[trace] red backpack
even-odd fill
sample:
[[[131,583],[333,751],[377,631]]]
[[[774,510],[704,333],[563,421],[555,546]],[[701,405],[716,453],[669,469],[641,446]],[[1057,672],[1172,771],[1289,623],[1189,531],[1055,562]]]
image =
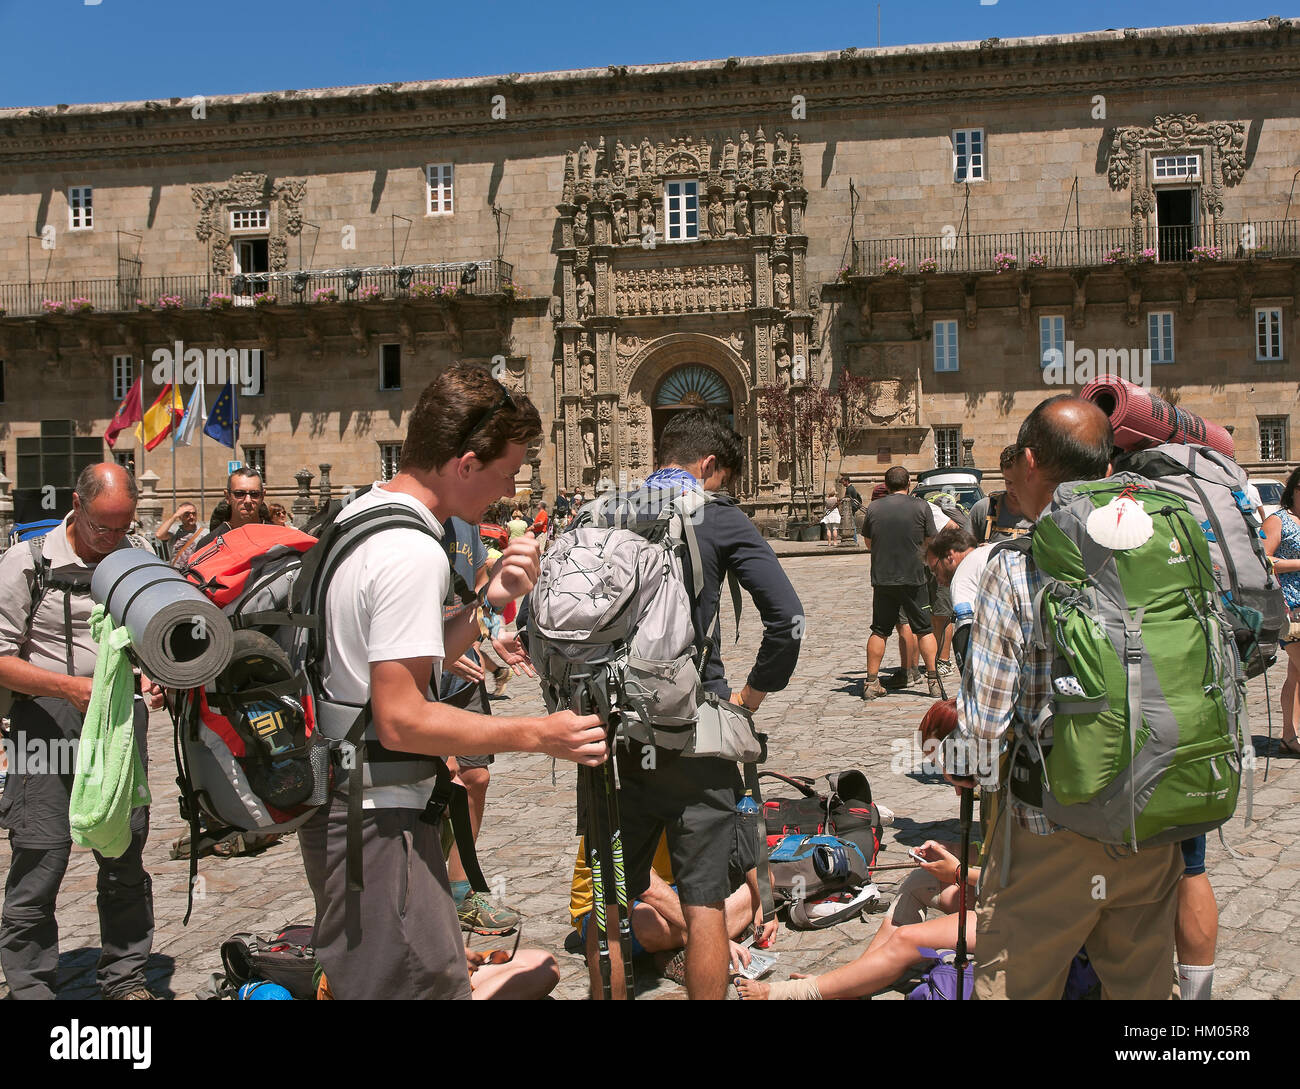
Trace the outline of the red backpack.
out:
[[[258,622],[249,622],[245,605],[279,574],[285,557],[304,553],[316,543],[316,538],[291,527],[268,524],[253,524],[224,532],[190,554],[179,570],[223,610],[238,601],[236,611],[230,614],[233,622],[238,618],[242,620],[236,627],[259,627]]]

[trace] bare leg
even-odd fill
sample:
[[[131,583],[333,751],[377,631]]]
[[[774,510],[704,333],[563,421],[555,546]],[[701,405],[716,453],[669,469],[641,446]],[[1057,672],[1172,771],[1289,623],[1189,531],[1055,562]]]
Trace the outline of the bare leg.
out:
[[[1289,643],[1285,649],[1288,657],[1288,667],[1281,694],[1282,714],[1282,739],[1284,743],[1297,736],[1297,707],[1300,703],[1300,643]]]
[[[476,841],[481,827],[485,806],[486,795],[490,779],[490,770],[485,767],[461,769],[458,774],[467,791],[469,804],[471,831]],[[448,876],[451,882],[462,882],[468,880],[460,858],[458,847],[453,843],[447,862]]]
[[[933,632],[918,637],[918,642],[920,655],[924,661],[927,672],[934,673],[936,666],[937,643]]]
[[[687,931],[686,956],[686,985],[689,997],[694,1000],[724,1000],[729,980],[729,964],[730,954],[722,902],[704,905],[682,905]]]
[[[736,940],[754,920],[754,905],[748,886],[743,884],[728,897],[723,906],[726,923],[726,932],[729,940]]]
[[[471,976],[472,998],[476,1000],[500,999],[515,1000],[536,1000],[545,997],[558,985],[560,975],[555,957],[542,950],[524,949],[518,951],[509,963],[501,965],[483,965]]]
[[[1212,965],[1215,960],[1218,926],[1218,912],[1215,896],[1207,874],[1182,877],[1178,887],[1178,903],[1175,924],[1175,937],[1178,963],[1188,965]]]
[[[938,648],[938,659],[945,661],[950,661],[953,630],[953,626],[948,617],[936,617],[933,622]]]
[[[849,964],[817,977],[818,989],[825,1000],[863,997],[874,993],[893,983],[911,966],[923,962],[917,948],[953,948],[957,934],[957,917],[953,915],[896,929],[886,942],[876,949],[870,949]],[[769,986],[742,979],[737,981],[737,988],[745,999],[765,999],[768,994]],[[967,915],[967,940],[970,951],[975,948],[975,913],[971,910]]]
[[[886,647],[886,639],[873,632],[869,638],[867,646],[867,671],[870,676],[878,675]]]
[[[611,992],[614,1000],[622,1000],[626,997],[622,957],[614,905],[607,905],[606,910],[607,935],[610,967]],[[603,989],[598,948],[597,928],[593,911],[588,921],[586,945],[586,952],[592,1000],[600,1000],[603,996]]]
[[[901,663],[904,669],[912,669],[916,667],[918,658],[917,640],[911,629],[910,625],[904,623],[897,627],[900,643],[900,655]]]

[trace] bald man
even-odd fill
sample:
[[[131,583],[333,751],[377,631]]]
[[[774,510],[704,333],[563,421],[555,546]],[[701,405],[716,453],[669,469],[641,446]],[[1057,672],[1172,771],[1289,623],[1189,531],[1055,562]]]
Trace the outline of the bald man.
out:
[[[0,685],[12,691],[10,774],[0,802],[0,826],[8,831],[12,853],[0,923],[0,964],[14,999],[53,999],[56,995],[59,952],[55,902],[70,856],[69,799],[75,771],[75,746],[90,699],[97,648],[90,631],[90,578],[100,560],[124,546],[134,518],[138,493],[133,477],[116,464],[102,463],[86,467],[76,481],[72,512],[48,535],[10,548],[0,560]],[[151,950],[154,925],[151,884],[141,862],[148,831],[148,807],[133,811],[131,844],[122,856],[113,860],[96,853],[101,947],[97,976],[103,998],[151,999],[144,970]],[[139,693],[134,704],[134,727],[142,758],[146,758],[147,709]],[[161,689],[147,683],[153,705],[161,706]]]
[[[1139,853],[1086,838],[1048,821],[1017,780],[999,793],[999,817],[981,879],[975,978],[975,997],[1060,999],[1072,958],[1084,945],[1102,984],[1103,999],[1169,999],[1174,985],[1174,920],[1183,861],[1178,844],[1142,848]],[[1034,598],[1045,582],[1028,553],[1002,545],[991,552],[976,598],[966,674],[958,702],[960,729],[994,753],[1009,726],[1020,736],[1033,736],[1031,725],[1051,696],[1051,652],[1033,641]],[[1113,435],[1108,419],[1094,404],[1063,394],[1041,402],[1020,427],[1017,444],[1023,453],[1007,471],[1025,517],[1036,519],[1046,510],[1058,485],[1070,481],[1099,479],[1109,475]]]

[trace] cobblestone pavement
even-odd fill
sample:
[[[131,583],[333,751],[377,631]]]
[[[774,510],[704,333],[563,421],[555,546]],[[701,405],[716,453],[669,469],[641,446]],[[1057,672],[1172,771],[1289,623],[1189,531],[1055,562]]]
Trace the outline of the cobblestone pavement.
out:
[[[844,552],[783,559],[809,617],[803,654],[789,689],[769,697],[759,717],[771,736],[770,769],[814,775],[854,766],[868,773],[877,800],[896,813],[881,862],[904,862],[906,848],[932,837],[957,839],[957,803],[952,789],[934,775],[890,773],[897,742],[908,740],[929,701],[921,692],[907,691],[865,706],[860,699],[870,602],[868,557]],[[168,860],[168,844],[183,831],[176,810],[169,721],[156,713],[151,722],[153,825],[145,861],[153,876],[157,927],[149,981],[160,994],[189,999],[220,966],[218,948],[224,938],[243,929],[267,933],[286,923],[312,920],[312,905],[293,836],[252,858],[202,860],[203,893],[188,927],[182,927],[188,863]],[[1266,784],[1262,759],[1256,771],[1255,822],[1245,829],[1239,813],[1226,829],[1227,839],[1244,858],[1234,861],[1212,835],[1207,867],[1222,909],[1214,989],[1216,998],[1300,998],[1300,928],[1293,928],[1300,910],[1291,895],[1300,881],[1300,864],[1290,853],[1300,833],[1295,760],[1273,760]],[[553,788],[549,758],[512,754],[500,757],[494,767],[480,852],[486,877],[524,914],[523,944],[554,951],[562,969],[557,998],[586,997],[586,971],[579,957],[562,952],[568,928],[568,882],[574,855],[573,817],[574,768],[561,764]],[[95,898],[95,866],[89,852],[77,850],[62,888],[58,914],[63,952],[61,998],[95,997],[94,970],[99,945]],[[828,968],[857,954],[879,925],[881,916],[868,916],[826,931],[800,934],[782,927],[775,949],[780,953],[775,978]],[[742,679],[756,651],[761,624],[747,600],[739,646],[723,646],[732,677]],[[494,710],[512,714],[537,712],[542,704],[532,681],[516,677]],[[1267,731],[1263,680],[1251,682],[1252,730],[1262,756]],[[685,991],[666,980],[646,978],[641,989],[646,997],[681,998]],[[1274,704],[1285,672],[1278,664],[1268,678]],[[880,874],[881,891],[895,889],[900,872]],[[8,873],[8,851],[0,848],[0,877]],[[893,641],[885,667],[898,663]],[[476,949],[501,940],[476,938]]]

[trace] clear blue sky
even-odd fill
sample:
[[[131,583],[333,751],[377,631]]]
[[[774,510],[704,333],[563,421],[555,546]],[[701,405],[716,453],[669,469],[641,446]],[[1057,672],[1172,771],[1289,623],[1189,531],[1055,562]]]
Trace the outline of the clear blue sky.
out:
[[[820,0],[645,0],[633,7],[582,0],[312,0],[218,4],[184,0],[0,0],[0,106],[48,105],[317,87],[822,50],[876,45],[876,3]],[[1039,0],[1001,0],[985,6],[978,0],[886,0],[882,4],[882,45],[1078,32],[1112,27],[1177,25],[1295,14],[1280,2],[1246,10],[1223,0],[1152,0],[1048,5]]]

